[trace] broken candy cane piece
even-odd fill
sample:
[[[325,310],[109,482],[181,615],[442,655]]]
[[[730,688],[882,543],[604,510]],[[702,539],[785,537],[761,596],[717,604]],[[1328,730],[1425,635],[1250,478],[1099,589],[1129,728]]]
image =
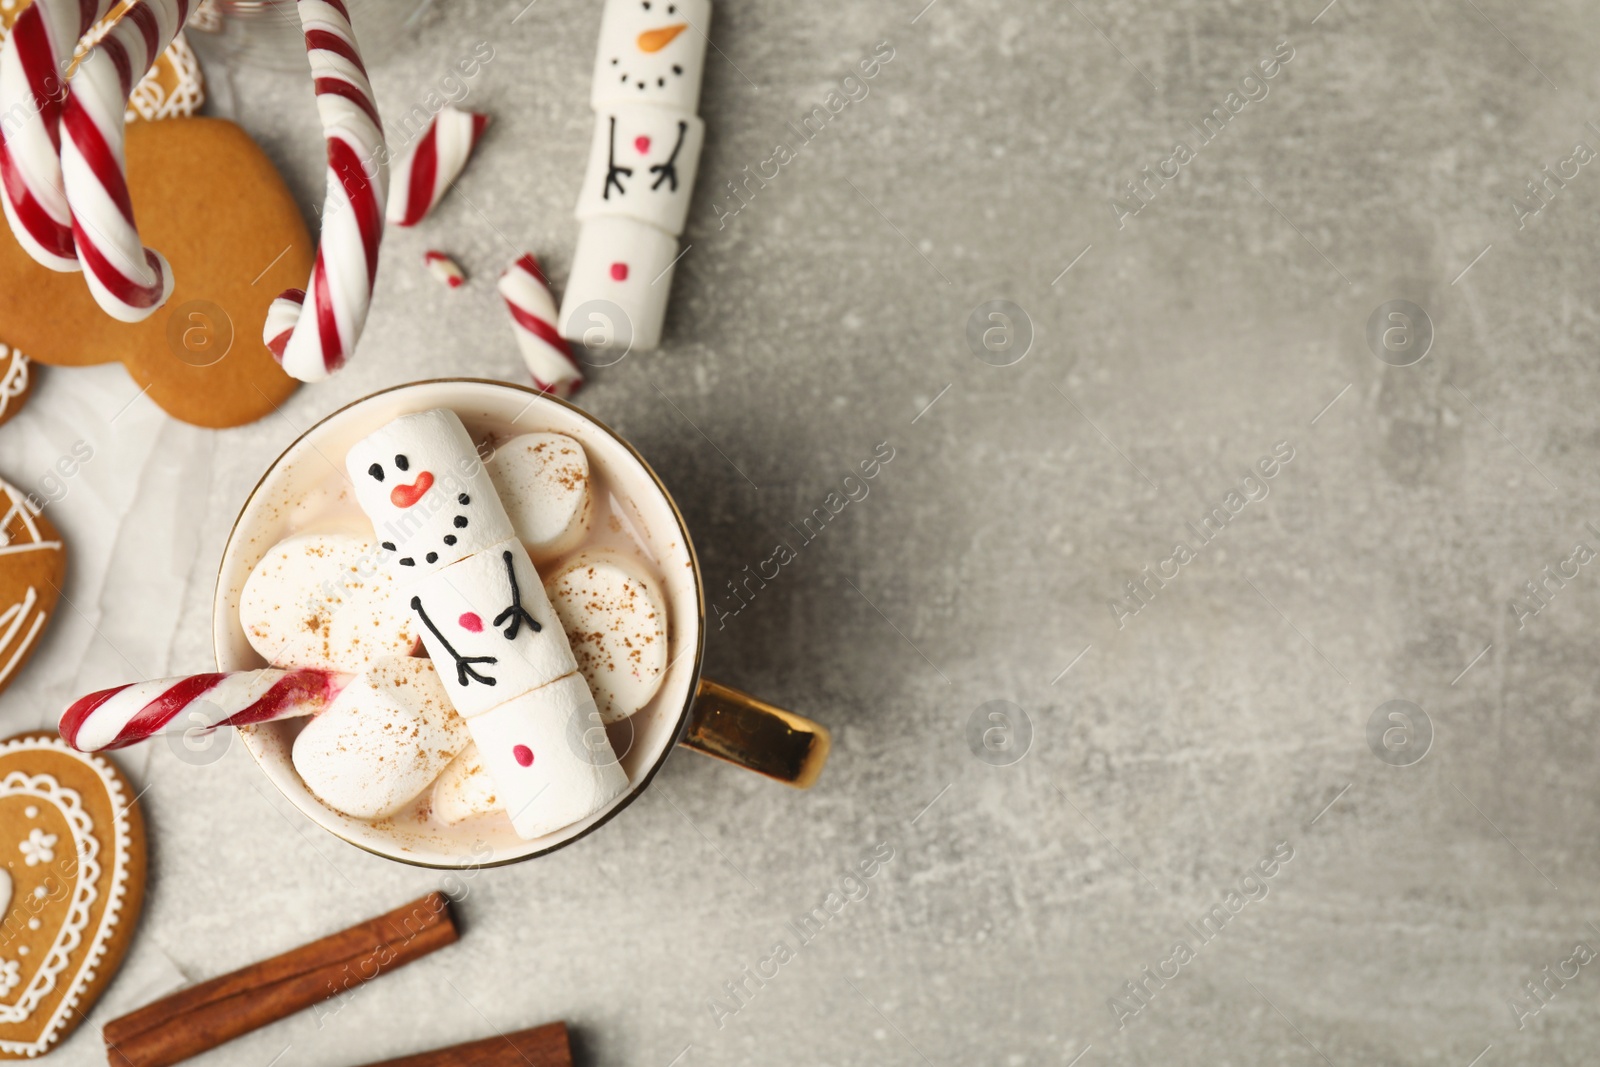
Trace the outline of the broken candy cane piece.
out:
[[[351,681],[351,675],[315,669],[267,670],[204,674],[188,677],[135,683],[91,694],[73,703],[61,716],[59,734],[71,747],[85,752],[125,747],[164,732],[182,734],[194,728],[206,732],[222,726],[238,726],[314,714],[329,706]]]
[[[466,274],[457,262],[447,254],[436,250],[428,250],[423,257],[425,265],[433,276],[452,290],[460,287],[466,282]]]
[[[523,358],[537,388],[564,398],[572,396],[583,385],[583,373],[567,342],[556,327],[557,308],[539,264],[531,254],[525,254],[503,273],[497,287],[506,304]]]
[[[414,226],[430,213],[462,171],[489,122],[488,114],[468,112],[446,105],[430,122],[411,150],[393,163],[386,213],[388,222],[403,227]]]

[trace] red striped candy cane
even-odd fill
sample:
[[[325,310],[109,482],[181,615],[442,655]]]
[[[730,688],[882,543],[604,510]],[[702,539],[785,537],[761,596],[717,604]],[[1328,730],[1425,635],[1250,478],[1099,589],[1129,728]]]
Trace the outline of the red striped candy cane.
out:
[[[112,317],[128,323],[143,321],[166,301],[174,286],[171,269],[159,252],[145,248],[140,240],[127,187],[124,152],[127,105],[133,89],[162,54],[188,17],[190,0],[140,0],[82,61],[71,79],[61,116],[61,166],[77,252],[96,303]]]
[[[462,171],[489,122],[489,115],[463,111],[447,105],[432,119],[411,151],[394,162],[387,206],[387,221],[405,227],[414,226],[424,218],[440,200]]]
[[[180,734],[199,727],[204,733],[223,726],[239,726],[313,714],[324,710],[348,684],[353,676],[315,669],[264,669],[255,671],[203,674],[189,677],[136,683],[98,692],[77,700],[63,714],[58,728],[61,736],[71,747],[84,752],[125,747],[164,732]]]
[[[582,386],[584,378],[580,364],[555,326],[557,308],[542,271],[532,254],[525,254],[503,273],[497,285],[509,311],[522,355],[537,388],[564,398],[572,395]]]
[[[465,284],[466,278],[465,272],[455,260],[446,253],[436,250],[429,250],[424,253],[423,260],[430,273],[451,289],[456,289]]]
[[[69,67],[78,42],[118,0],[38,0],[22,12],[0,49],[0,203],[14,235],[32,258],[51,269],[65,272],[79,269],[71,222],[71,211],[62,183],[59,126]]]
[[[267,318],[263,339],[286,372],[301,381],[321,381],[342,367],[355,346],[366,320],[376,275],[388,185],[387,147],[374,96],[343,0],[297,0],[311,66],[328,155],[328,176],[321,237],[314,266],[306,290],[288,290],[275,300]]]

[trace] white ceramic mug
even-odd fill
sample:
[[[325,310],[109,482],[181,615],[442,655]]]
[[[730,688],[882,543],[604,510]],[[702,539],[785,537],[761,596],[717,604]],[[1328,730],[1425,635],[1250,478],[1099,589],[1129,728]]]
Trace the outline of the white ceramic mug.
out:
[[[805,789],[816,780],[831,745],[827,731],[815,723],[700,677],[704,646],[704,583],[684,519],[654,471],[623,438],[578,407],[525,387],[498,381],[452,379],[409,384],[376,393],[330,414],[297,439],[268,469],[243,506],[224,551],[213,605],[213,632],[218,671],[245,670],[267,665],[248,641],[239,620],[239,596],[252,569],[274,544],[306,527],[324,529],[345,519],[354,533],[362,520],[349,491],[343,460],[350,446],[400,415],[437,408],[455,410],[476,440],[534,432],[559,432],[579,440],[595,467],[626,502],[662,580],[668,609],[669,664],[659,692],[647,707],[608,731],[629,779],[629,788],[599,812],[558,832],[528,841],[515,836],[508,819],[497,817],[451,827],[399,818],[371,822],[347,816],[323,804],[307,788],[290,761],[291,745],[304,720],[286,720],[241,729],[244,743],[268,777],[301,812],[333,834],[361,848],[408,864],[452,868],[496,865],[531,858],[572,842],[604,824],[641,794],[677,742]]]

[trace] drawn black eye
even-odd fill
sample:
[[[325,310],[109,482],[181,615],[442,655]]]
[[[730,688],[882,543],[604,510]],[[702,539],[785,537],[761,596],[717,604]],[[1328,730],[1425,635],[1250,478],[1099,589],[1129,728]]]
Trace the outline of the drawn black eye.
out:
[[[467,494],[463,493],[458,496],[459,505],[466,506],[470,504],[470,498]]]
[[[453,521],[455,528],[464,528],[468,526],[468,519],[464,516],[456,516]]]
[[[381,464],[375,463],[369,467],[368,472],[371,477],[380,482],[384,480],[385,474]]]
[[[396,545],[392,542],[386,541],[382,543],[382,547],[386,550],[391,552],[396,550]]]
[[[426,554],[425,560],[430,564],[437,562],[439,556],[434,552],[430,552]]]
[[[457,543],[457,539],[455,535],[445,535],[442,540],[443,540],[444,544],[452,546]]]
[[[675,13],[676,9],[675,5],[669,4],[667,8],[667,14],[671,15]]]
[[[650,0],[643,0],[642,5],[643,9],[647,11],[651,9],[651,5]]]
[[[681,65],[674,64],[672,68],[673,74],[681,76],[683,72]]]
[[[395,458],[395,464],[399,470],[403,472],[409,470],[409,462],[406,456],[398,454]]]
[[[665,83],[664,78],[658,78],[658,87],[664,87]]]

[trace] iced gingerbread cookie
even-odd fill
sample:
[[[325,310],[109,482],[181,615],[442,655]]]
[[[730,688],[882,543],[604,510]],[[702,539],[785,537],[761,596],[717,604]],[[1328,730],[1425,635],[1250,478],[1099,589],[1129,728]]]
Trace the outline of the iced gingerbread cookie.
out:
[[[59,737],[28,733],[0,743],[0,1058],[32,1058],[48,1051],[83,1020],[114,975],[128,947],[141,910],[146,874],[145,836],[142,815],[127,781],[106,758],[74,752]]]
[[[0,692],[7,687],[36,648],[40,636],[54,610],[65,575],[66,550],[58,532],[20,490],[0,480]]]
[[[35,379],[30,362],[22,352],[0,342],[0,424],[3,424],[16,415],[31,394]]]
[[[80,273],[56,273],[34,262],[14,239],[0,238],[0,340],[26,352],[36,363],[82,367],[120,359],[139,389],[174,418],[199,426],[225,429],[271,415],[298,384],[279,367],[261,337],[273,293],[306,283],[315,249],[297,204],[268,158],[243,130],[225,120],[195,117],[131,123],[127,132],[128,186],[143,240],[168,258],[177,281],[171,297],[146,320],[131,325],[102,312]]]

